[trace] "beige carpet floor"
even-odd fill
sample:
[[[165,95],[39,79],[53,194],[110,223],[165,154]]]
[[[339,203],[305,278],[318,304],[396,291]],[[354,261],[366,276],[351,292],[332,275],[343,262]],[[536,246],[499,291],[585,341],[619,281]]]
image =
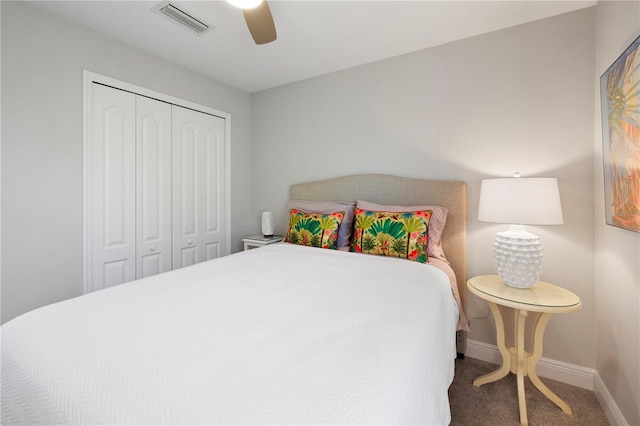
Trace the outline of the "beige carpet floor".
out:
[[[467,357],[463,360],[456,360],[456,374],[449,391],[452,417],[451,426],[484,425],[519,425],[519,416],[516,377],[511,373],[501,380],[478,387],[473,386],[472,382],[475,377],[495,370],[498,366]],[[545,384],[571,407],[573,415],[564,414],[557,406],[543,395],[525,377],[525,391],[529,425],[578,425],[585,426],[610,425],[593,392],[546,378],[541,378]]]

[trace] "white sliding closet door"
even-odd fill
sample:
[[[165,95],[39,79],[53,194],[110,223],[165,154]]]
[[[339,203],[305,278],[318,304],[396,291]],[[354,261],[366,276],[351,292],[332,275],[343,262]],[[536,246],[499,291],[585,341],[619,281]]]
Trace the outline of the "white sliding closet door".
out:
[[[140,96],[136,96],[136,240],[136,279],[171,270],[171,108],[171,104]]]
[[[136,244],[135,237],[135,209],[136,197],[135,174],[135,95],[99,85],[94,85],[91,109],[92,115],[92,142],[88,173],[91,196],[91,208],[90,222],[91,238],[89,247],[92,267],[90,277],[91,291],[123,283],[135,279],[136,270],[135,259]]]
[[[226,206],[226,119],[173,105],[172,114],[172,150],[173,208],[172,212],[173,254],[173,269],[182,267],[218,257],[226,252],[225,242]]]

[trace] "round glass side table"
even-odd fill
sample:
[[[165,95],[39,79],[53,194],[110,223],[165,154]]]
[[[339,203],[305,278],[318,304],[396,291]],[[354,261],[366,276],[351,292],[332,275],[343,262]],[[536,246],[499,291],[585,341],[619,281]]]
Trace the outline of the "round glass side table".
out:
[[[582,304],[580,298],[570,291],[554,285],[539,281],[528,289],[512,288],[503,283],[497,275],[484,275],[471,278],[467,283],[468,290],[488,303],[495,320],[497,343],[502,359],[502,364],[497,370],[478,377],[473,381],[473,385],[478,387],[504,378],[510,372],[516,374],[520,417],[521,425],[528,424],[525,398],[524,377],[528,376],[537,389],[567,414],[572,414],[571,408],[541,381],[536,372],[536,366],[542,355],[544,332],[552,314],[573,312],[579,310]],[[504,319],[498,305],[514,309],[515,331],[515,347],[507,347],[505,341]],[[525,351],[525,324],[529,312],[541,313],[533,327],[533,344],[531,353]]]

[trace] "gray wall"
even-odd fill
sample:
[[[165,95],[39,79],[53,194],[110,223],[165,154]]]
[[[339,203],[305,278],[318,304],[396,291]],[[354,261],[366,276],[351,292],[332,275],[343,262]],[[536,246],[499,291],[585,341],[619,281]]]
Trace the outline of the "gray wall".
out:
[[[250,95],[163,60],[45,12],[27,3],[1,1],[2,68],[1,72],[2,112],[2,316],[3,322],[31,309],[82,294],[82,104],[83,94],[82,73],[85,69],[226,112],[231,114],[231,183],[232,251],[240,250],[240,239],[250,230],[250,172],[247,166],[250,161]]]
[[[629,425],[640,425],[640,338],[640,234],[605,225],[602,150],[602,133],[600,117],[599,78],[615,60],[640,34],[640,2],[599,1],[596,8],[596,46],[595,89],[597,98],[594,143],[595,231],[596,368],[602,380],[613,397]]]
[[[251,105],[252,155],[252,212],[256,230],[261,210],[274,210],[278,232],[286,232],[288,190],[291,183],[365,172],[378,172],[412,177],[465,180],[469,186],[469,276],[495,272],[491,251],[495,233],[507,227],[476,221],[480,180],[487,177],[509,176],[516,170],[526,176],[551,176],[559,179],[565,224],[560,226],[529,227],[541,237],[546,250],[542,279],[570,289],[581,297],[585,307],[579,312],[554,317],[547,328],[544,356],[588,367],[595,367],[594,326],[593,130],[594,114],[594,12],[592,8],[568,14],[252,94]],[[484,303],[470,297],[470,313],[473,318],[471,339],[495,344],[494,324]]]

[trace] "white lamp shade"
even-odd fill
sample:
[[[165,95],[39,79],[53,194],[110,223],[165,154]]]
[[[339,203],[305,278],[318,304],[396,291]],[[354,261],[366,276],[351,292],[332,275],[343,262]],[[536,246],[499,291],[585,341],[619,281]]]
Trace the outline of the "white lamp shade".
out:
[[[555,178],[532,178],[515,177],[511,178],[484,179],[481,183],[480,199],[478,215],[478,221],[510,224],[533,225],[558,225],[563,223],[563,218],[557,181]]]

